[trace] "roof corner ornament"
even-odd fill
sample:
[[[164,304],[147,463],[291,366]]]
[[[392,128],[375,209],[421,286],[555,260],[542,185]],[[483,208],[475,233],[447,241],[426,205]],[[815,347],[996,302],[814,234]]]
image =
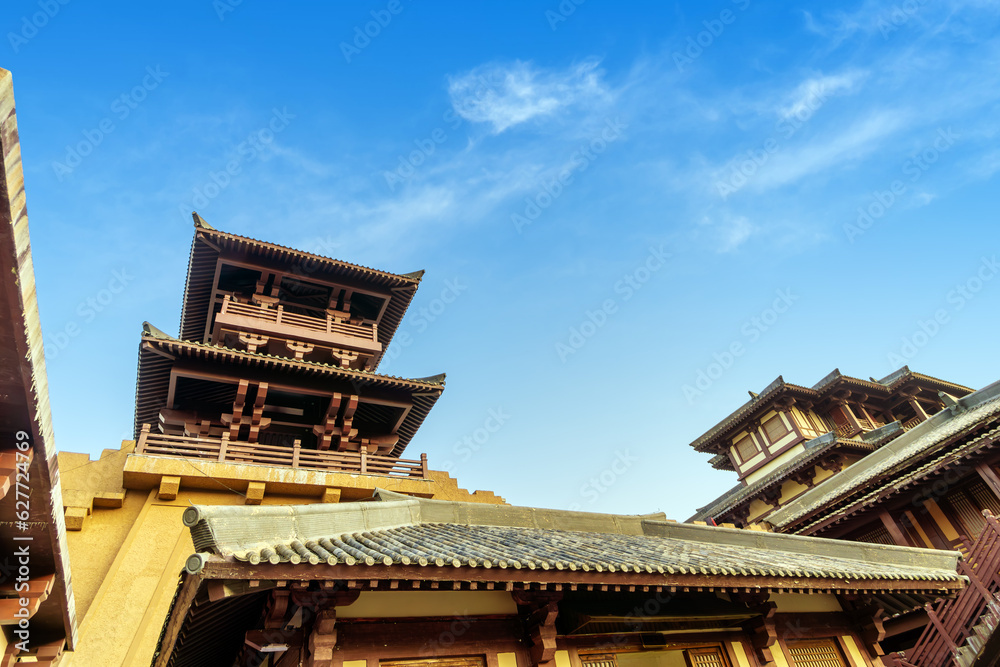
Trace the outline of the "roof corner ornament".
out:
[[[943,391],[939,391],[938,395],[947,409],[949,409],[953,416],[965,411],[966,408],[962,405],[960,401],[950,394],[946,393]]]
[[[143,322],[143,335],[158,339],[169,340],[173,340],[173,338],[147,321]]]
[[[208,559],[209,554],[205,553],[195,553],[188,557],[184,566],[184,571],[191,575],[199,574],[203,569]]]
[[[195,229],[204,229],[214,231],[216,231],[216,229],[208,223],[196,212],[192,212],[192,216],[194,223]]]

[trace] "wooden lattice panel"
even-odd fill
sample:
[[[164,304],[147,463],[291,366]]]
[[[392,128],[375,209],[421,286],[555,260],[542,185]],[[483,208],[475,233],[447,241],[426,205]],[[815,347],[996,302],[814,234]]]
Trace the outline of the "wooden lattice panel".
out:
[[[617,667],[614,655],[592,655],[588,656],[579,656],[583,667]]]
[[[760,451],[757,445],[751,436],[747,435],[736,443],[736,451],[741,461],[744,462],[752,458]]]
[[[845,662],[834,640],[829,639],[804,642],[797,642],[788,647],[790,657],[794,667],[847,667]]]
[[[713,648],[690,649],[687,653],[692,667],[729,667],[729,664],[720,648],[712,647]]]
[[[766,422],[765,422],[763,426],[768,438],[771,443],[775,443],[789,433],[789,430],[780,415],[776,415]]]

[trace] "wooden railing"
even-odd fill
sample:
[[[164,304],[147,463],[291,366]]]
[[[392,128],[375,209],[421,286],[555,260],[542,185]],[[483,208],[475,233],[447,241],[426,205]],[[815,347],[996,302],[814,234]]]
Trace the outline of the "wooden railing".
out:
[[[849,438],[856,434],[857,432],[853,425],[849,424],[838,424],[836,428],[838,436],[846,438]]]
[[[220,438],[170,435],[152,432],[149,424],[144,424],[135,449],[135,454],[202,459],[227,463],[287,467],[294,469],[426,479],[428,475],[426,454],[421,454],[420,460],[407,460],[362,452],[343,452],[306,449],[301,447],[297,440],[292,447],[273,446],[230,440],[227,432]]]
[[[1000,523],[988,510],[983,510],[986,524],[979,536],[972,545],[963,550],[968,552],[966,558],[959,563],[959,572],[969,578],[969,585],[954,598],[942,600],[933,605],[928,603],[925,607],[929,622],[914,647],[903,656],[896,654],[892,656],[896,664],[905,667],[941,667],[951,664],[959,665],[959,649],[969,638],[987,610],[996,614],[1000,609]]]
[[[921,417],[916,416],[902,423],[903,430],[908,430],[916,426],[924,421]]]
[[[377,324],[355,324],[329,314],[324,318],[302,315],[286,311],[281,304],[273,308],[265,305],[248,304],[233,300],[230,296],[226,295],[222,303],[220,314],[228,314],[252,318],[276,324],[283,324],[311,331],[339,334],[373,341],[377,341]]]

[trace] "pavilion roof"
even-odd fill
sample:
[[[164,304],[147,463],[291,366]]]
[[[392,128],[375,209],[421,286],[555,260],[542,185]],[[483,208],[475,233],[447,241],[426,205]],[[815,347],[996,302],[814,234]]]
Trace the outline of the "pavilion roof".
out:
[[[423,271],[405,274],[396,274],[217,230],[194,213],[195,229],[184,292],[179,338],[186,340],[201,340],[208,317],[216,266],[221,258],[248,258],[279,269],[297,266],[303,267],[303,274],[333,281],[350,286],[381,289],[390,295],[388,305],[378,327],[378,340],[382,345],[382,352],[375,360],[376,365],[388,347],[419,285]]]
[[[394,390],[412,397],[413,406],[398,429],[400,439],[390,455],[397,456],[404,450],[443,391],[445,383],[445,374],[419,379],[407,379],[360,370],[347,369],[321,362],[291,359],[280,356],[236,350],[222,346],[174,338],[146,323],[140,344],[135,417],[135,438],[140,433],[143,423],[157,423],[159,411],[165,406],[169,389],[170,370],[175,360],[183,358],[214,361],[245,372],[249,368],[284,374],[298,382],[309,377],[335,379],[347,384],[353,389],[365,388]]]
[[[812,387],[808,387],[785,382],[781,375],[764,389],[690,444],[698,452],[722,452],[725,448],[718,442],[746,421],[765,412],[769,409],[775,399],[785,396],[816,402],[827,397],[835,391],[845,386],[878,396],[888,396],[908,383],[918,382],[957,396],[963,396],[972,392],[971,388],[913,372],[906,366],[879,380],[866,380],[841,374],[839,370],[835,369]]]
[[[753,499],[769,489],[784,482],[790,476],[813,465],[825,455],[833,451],[842,450],[861,452],[866,455],[903,431],[898,421],[863,434],[862,439],[837,438],[832,431],[805,442],[803,451],[791,460],[753,483],[746,485],[740,484],[710,503],[700,508],[688,521],[700,521],[720,518],[733,509]]]
[[[782,530],[787,530],[810,518],[816,521],[830,514],[844,511],[845,502],[851,506],[860,506],[859,492],[867,490],[863,498],[870,502],[870,496],[881,492],[885,484],[897,485],[918,466],[949,450],[957,442],[975,434],[1000,421],[1000,380],[960,399],[927,420],[919,424],[880,449],[817,485],[766,517],[769,523]]]
[[[868,544],[669,522],[661,515],[626,516],[410,498],[379,491],[374,502],[287,506],[191,506],[184,513],[184,523],[190,527],[196,550],[212,555],[190,559],[188,571],[196,574],[206,563],[255,565],[255,577],[264,578],[266,566],[296,565],[312,569],[336,566],[342,578],[359,566],[356,577],[373,578],[374,567],[399,568],[421,578],[455,577],[474,569],[477,577],[521,581],[542,576],[553,580],[584,581],[614,577],[615,581],[711,588],[737,581],[739,585],[771,589],[932,591],[963,586],[956,572],[958,553]]]
[[[48,390],[47,377],[30,242],[23,173],[11,73],[0,68],[0,275],[0,435],[0,507],[5,521],[0,526],[0,553],[5,554],[4,567],[13,567],[14,559],[5,557],[30,542],[14,540],[30,538],[32,585],[40,578],[52,577],[49,592],[31,618],[31,648],[64,638],[70,649],[75,643],[77,626],[69,567],[59,475]],[[0,577],[3,587],[0,597],[16,596],[13,577]],[[15,510],[25,510],[27,500],[28,522],[14,522]],[[29,450],[18,449],[15,443],[30,442]]]

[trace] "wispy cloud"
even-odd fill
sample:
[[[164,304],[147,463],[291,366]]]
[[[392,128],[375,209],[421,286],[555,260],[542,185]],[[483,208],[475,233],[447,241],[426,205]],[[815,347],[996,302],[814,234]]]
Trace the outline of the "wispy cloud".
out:
[[[717,233],[719,241],[717,251],[721,253],[726,253],[731,252],[737,249],[747,241],[756,231],[755,227],[746,216],[738,215],[727,218],[717,226]]]
[[[812,111],[833,95],[850,94],[858,89],[861,82],[867,75],[865,71],[856,70],[833,75],[811,77],[800,84],[795,89],[788,97],[787,101],[779,106],[778,111],[779,116],[784,119],[811,115]]]
[[[776,154],[767,169],[762,169],[760,174],[752,181],[749,187],[761,191],[795,183],[806,177],[838,166],[844,163],[857,161],[877,151],[883,139],[903,129],[908,123],[908,111],[894,109],[868,111],[865,116],[845,127],[834,127],[812,138],[802,145],[782,151]]]
[[[495,63],[480,66],[450,79],[448,88],[454,110],[469,122],[490,124],[494,135],[529,121],[549,117],[563,110],[597,100],[606,100],[611,94],[596,60],[589,60],[562,70],[540,68],[529,62]]]

